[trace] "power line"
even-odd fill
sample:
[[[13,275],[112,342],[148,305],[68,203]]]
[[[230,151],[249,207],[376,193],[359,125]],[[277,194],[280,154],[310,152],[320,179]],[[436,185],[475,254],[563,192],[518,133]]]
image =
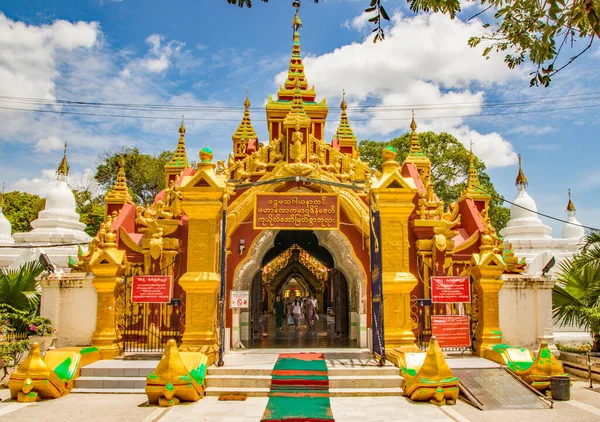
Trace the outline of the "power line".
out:
[[[421,107],[430,107],[451,108],[448,106],[468,106],[470,105],[480,107],[517,106],[549,102],[584,101],[591,100],[600,98],[600,91],[575,94],[569,94],[557,96],[534,97],[527,100],[488,100],[483,105],[480,101],[462,102],[409,104],[386,105],[372,105],[348,106],[347,110],[357,110],[378,109],[382,110],[391,109],[404,109],[408,110],[417,109]],[[241,106],[211,105],[182,105],[164,104],[92,102],[57,99],[48,99],[28,97],[0,96],[0,101],[42,105],[50,105],[100,107],[131,108],[169,110],[179,111],[184,110],[208,110],[231,111],[239,111],[245,108]]]
[[[530,212],[549,219],[564,223],[573,225],[574,226],[578,226],[589,230],[596,231],[600,231],[600,229],[580,224],[573,223],[563,219],[551,216],[547,214],[536,211],[530,209],[515,203],[506,199],[503,196],[487,191],[479,186],[478,189],[494,197],[510,204],[517,207]]]
[[[139,119],[170,120],[181,120],[181,117],[167,116],[153,116],[99,113],[88,113],[68,111],[32,109],[0,106],[0,110],[39,113],[45,113],[65,115],[74,115],[92,117],[126,118]],[[589,104],[585,105],[550,109],[532,110],[523,110],[511,112],[491,113],[445,116],[432,116],[424,117],[423,120],[440,119],[493,117],[507,115],[513,115],[530,114],[593,108],[600,107],[600,104]],[[355,122],[384,121],[408,121],[412,117],[398,117],[395,118],[350,119]],[[222,121],[239,122],[240,118],[202,118],[186,117],[185,121]],[[252,119],[256,122],[266,122],[266,119]]]

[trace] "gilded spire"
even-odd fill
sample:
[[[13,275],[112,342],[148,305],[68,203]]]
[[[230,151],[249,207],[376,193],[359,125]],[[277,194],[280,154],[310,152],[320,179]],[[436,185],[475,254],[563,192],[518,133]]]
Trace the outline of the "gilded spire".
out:
[[[410,126],[411,130],[410,145],[409,153],[407,157],[407,162],[412,162],[426,158],[421,148],[416,130],[417,129],[417,125],[415,121],[415,114],[413,109],[412,114],[412,118]]]
[[[431,163],[427,156],[423,152],[421,148],[418,136],[416,131],[417,127],[414,110],[412,112],[412,118],[410,126],[411,130],[409,153],[404,161],[407,163],[413,163],[419,169],[425,167],[429,167]]]
[[[245,111],[242,119],[238,127],[232,137],[233,142],[242,142],[246,143],[253,139],[257,139],[258,137],[252,124],[250,116],[250,109],[251,103],[248,97],[248,92],[246,92],[246,97],[244,103]]]
[[[528,184],[527,179],[522,169],[522,158],[520,154],[518,155],[519,163],[519,171],[516,180],[515,185],[520,189],[518,190],[523,190]]]
[[[62,159],[59,165],[58,166],[56,173],[58,179],[64,181],[66,180],[70,173],[70,167],[67,160],[67,144],[65,141],[64,148],[64,154]]]
[[[574,216],[576,211],[576,209],[571,199],[571,191],[572,190],[568,189],[568,204],[566,210],[569,216]]]
[[[464,197],[468,197],[474,199],[478,199],[489,200],[490,195],[483,190],[479,179],[477,170],[475,166],[475,157],[473,153],[472,148],[473,144],[471,140],[470,146],[469,159],[469,164],[467,184],[461,196]]]
[[[293,94],[297,82],[299,82],[304,98],[308,101],[314,101],[316,96],[314,88],[308,89],[308,83],[304,71],[304,66],[301,55],[300,40],[300,30],[302,27],[302,22],[299,15],[300,2],[294,2],[294,6],[296,10],[292,23],[293,33],[293,40],[292,53],[289,64],[288,75],[284,84],[280,89],[278,93],[278,99],[289,101]]]
[[[120,204],[131,203],[133,202],[128,190],[124,166],[125,166],[125,153],[123,152],[118,160],[118,164],[119,168],[117,174],[116,182],[112,189],[106,194],[105,199],[106,204]]]
[[[353,133],[353,131],[349,123],[346,110],[347,108],[347,104],[345,100],[345,91],[343,91],[342,100],[340,105],[341,111],[341,119],[334,138],[340,141],[340,146],[350,146],[355,148],[356,144],[356,137]]]
[[[185,135],[186,129],[184,124],[184,120],[182,117],[182,122],[180,126],[179,131],[180,136],[178,142],[178,144],[172,158],[164,167],[174,167],[185,168],[188,166],[188,162],[185,144]]]
[[[297,78],[294,91],[294,98],[292,102],[291,108],[284,120],[284,126],[294,126],[298,125],[302,127],[306,127],[310,125],[310,119],[307,114],[304,107],[304,102],[302,96],[301,85],[299,80]]]

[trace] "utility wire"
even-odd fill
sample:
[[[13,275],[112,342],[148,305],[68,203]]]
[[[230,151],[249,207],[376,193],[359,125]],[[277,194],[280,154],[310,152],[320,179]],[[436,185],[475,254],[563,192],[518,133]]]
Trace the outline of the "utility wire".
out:
[[[40,113],[46,113],[64,115],[73,115],[93,117],[127,118],[138,119],[171,120],[181,120],[181,117],[159,116],[130,115],[122,114],[87,113],[67,111],[31,109],[11,107],[4,107],[0,106],[0,110]],[[424,120],[437,119],[493,117],[497,116],[529,114],[582,109],[587,109],[600,107],[600,104],[591,104],[585,105],[550,109],[532,110],[524,110],[511,112],[491,113],[465,115],[443,116],[430,116],[423,118]],[[409,117],[399,117],[397,118],[383,118],[361,119],[350,119],[354,122],[385,121],[406,121],[412,119]],[[186,117],[185,121],[222,121],[239,122],[240,119],[228,118],[200,118]],[[252,119],[256,122],[266,122],[266,119]]]
[[[551,216],[547,214],[536,211],[530,209],[515,203],[506,199],[503,196],[487,191],[479,186],[477,189],[505,202],[522,209],[538,215],[549,219],[568,224],[581,227],[593,231],[600,231],[600,229],[580,224],[573,223],[563,219]]]
[[[464,102],[438,103],[407,104],[391,105],[372,105],[348,106],[347,110],[386,109],[403,109],[410,110],[422,107],[432,107],[449,108],[449,106],[466,106],[471,105],[479,107],[513,106],[551,102],[582,101],[599,98],[600,91],[575,94],[569,94],[557,96],[534,97],[527,100],[489,100],[482,104],[478,101]],[[111,103],[79,101],[56,99],[49,99],[26,97],[0,96],[0,101],[5,102],[13,102],[26,104],[76,106],[97,107],[132,108],[147,109],[174,110],[176,111],[185,110],[203,110],[236,111],[243,110],[245,107],[237,106],[207,105],[183,105],[161,104],[125,103]]]

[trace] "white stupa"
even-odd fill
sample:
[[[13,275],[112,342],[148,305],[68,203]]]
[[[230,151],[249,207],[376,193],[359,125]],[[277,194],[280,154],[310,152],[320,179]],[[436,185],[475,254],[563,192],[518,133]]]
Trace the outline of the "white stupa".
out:
[[[66,182],[70,172],[66,151],[67,146],[65,142],[64,155],[57,169],[57,184],[48,193],[44,209],[38,214],[38,218],[31,223],[33,230],[26,233],[17,233],[13,235],[15,246],[22,246],[26,251],[21,250],[18,258],[12,261],[10,267],[17,268],[24,263],[38,257],[41,249],[47,254],[55,265],[60,268],[68,268],[69,256],[77,257],[78,244],[87,245],[92,239],[84,230],[86,225],[79,221],[80,217],[76,210],[75,197]],[[4,260],[0,256],[0,262]]]
[[[500,231],[500,235],[504,238],[505,242],[511,244],[516,256],[520,258],[525,258],[527,265],[526,274],[533,275],[540,275],[547,263],[554,257],[555,264],[549,273],[554,273],[560,270],[560,262],[573,256],[578,250],[581,239],[584,235],[583,226],[575,219],[575,208],[571,200],[569,190],[569,204],[567,208],[570,224],[566,222],[561,238],[552,238],[551,233],[552,229],[543,223],[538,216],[536,203],[526,190],[528,183],[523,171],[521,158],[519,155],[519,172],[515,184],[519,191],[513,202],[510,213],[511,218],[506,227]]]
[[[3,213],[4,199],[4,185],[0,197],[0,245],[10,245],[14,243],[14,239],[12,237],[12,228],[11,224],[8,220]]]

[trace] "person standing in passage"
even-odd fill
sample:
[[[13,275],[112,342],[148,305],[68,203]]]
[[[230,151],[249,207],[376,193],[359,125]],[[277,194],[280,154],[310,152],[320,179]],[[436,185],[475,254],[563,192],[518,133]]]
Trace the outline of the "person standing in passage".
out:
[[[273,305],[274,310],[276,326],[276,331],[280,333],[283,322],[285,313],[284,311],[284,303],[281,299],[281,296],[277,295],[275,300],[274,307]]]
[[[308,297],[307,296],[304,308],[306,321],[309,330],[312,330],[314,325],[315,319],[315,308],[312,300]]]
[[[294,303],[293,310],[293,318],[296,332],[300,331],[299,323],[302,311],[301,300],[297,298],[296,298]]]

